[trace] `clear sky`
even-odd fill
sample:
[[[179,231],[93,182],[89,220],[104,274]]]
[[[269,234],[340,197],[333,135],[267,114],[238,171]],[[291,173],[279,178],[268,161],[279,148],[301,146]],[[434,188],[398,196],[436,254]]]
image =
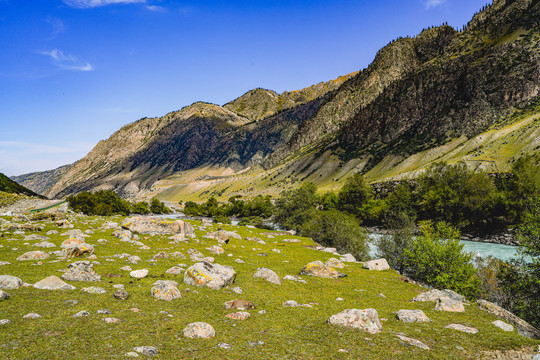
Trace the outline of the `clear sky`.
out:
[[[487,0],[264,0],[207,0],[0,0],[0,171],[10,176],[35,171],[47,170],[79,160],[100,140],[105,139],[122,126],[143,117],[160,116],[200,100],[222,105],[256,86],[279,91],[298,89],[365,68],[373,59],[378,50],[396,37],[417,35],[423,28],[447,22],[456,28],[462,27]]]

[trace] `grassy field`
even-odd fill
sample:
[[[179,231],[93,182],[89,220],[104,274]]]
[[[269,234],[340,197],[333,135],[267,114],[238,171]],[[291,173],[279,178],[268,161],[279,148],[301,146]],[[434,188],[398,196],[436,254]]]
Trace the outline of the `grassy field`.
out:
[[[507,333],[490,324],[497,318],[479,310],[475,303],[466,307],[466,313],[450,313],[434,311],[434,302],[412,303],[411,298],[427,290],[417,285],[402,282],[399,274],[391,269],[383,272],[364,270],[359,263],[350,263],[342,270],[348,277],[335,280],[303,276],[307,284],[284,280],[280,286],[252,276],[258,267],[269,267],[280,276],[297,275],[304,265],[315,260],[325,261],[334,255],[304,247],[313,243],[310,239],[300,238],[302,243],[284,243],[280,241],[293,236],[277,235],[271,238],[261,234],[269,231],[226,225],[222,226],[227,230],[234,230],[243,237],[257,236],[267,242],[265,246],[252,241],[231,239],[223,255],[212,255],[206,248],[217,244],[216,240],[202,238],[205,232],[198,230],[199,221],[193,221],[199,243],[172,245],[167,237],[141,235],[141,241],[151,248],[142,250],[111,235],[113,230],[100,230],[103,221],[122,222],[122,218],[81,217],[70,219],[77,229],[95,231],[86,241],[95,246],[97,258],[95,268],[102,280],[96,283],[69,282],[78,289],[69,291],[51,291],[25,287],[6,291],[11,298],[0,302],[0,319],[8,319],[12,322],[0,327],[0,359],[121,359],[136,346],[155,346],[161,351],[155,358],[170,359],[441,359],[479,358],[480,352],[495,349],[512,349],[540,344],[522,337],[515,332]],[[233,266],[238,274],[235,284],[244,290],[241,296],[226,289],[214,290],[189,286],[183,283],[183,275],[168,275],[164,271],[177,264],[193,264],[189,259],[170,258],[147,262],[155,253],[179,251],[186,255],[189,248],[194,248],[209,256],[215,256],[215,263]],[[0,274],[12,275],[32,284],[50,275],[60,276],[69,262],[51,257],[42,261],[42,265],[35,265],[36,261],[16,261],[17,257],[28,251],[41,249],[31,245],[40,241],[24,241],[23,236],[5,232],[0,239],[0,261],[7,261],[12,264],[0,266]],[[374,335],[361,331],[332,326],[325,322],[330,316],[348,308],[375,308],[383,320],[383,332]],[[150,294],[151,284],[160,279],[176,280],[183,298],[168,302],[155,299]],[[225,301],[244,298],[253,301],[256,306],[248,320],[233,320],[224,316],[233,311],[222,308]],[[181,335],[186,324],[199,321],[207,322],[215,328],[216,336],[212,339],[188,339]],[[433,322],[406,324],[397,320],[395,314],[400,309],[422,309]],[[420,340],[432,349],[427,350],[405,345],[395,337],[398,333]],[[119,269],[128,264],[134,269],[149,268],[149,277],[139,280],[131,279],[128,272]],[[474,335],[443,328],[451,322],[477,327],[480,331]],[[113,299],[113,284],[123,284],[130,295],[127,301]],[[121,253],[137,254],[143,261],[136,265],[112,256]],[[313,304],[312,308],[290,308],[281,306],[287,300]],[[101,295],[84,293],[81,287],[101,286],[108,292]],[[66,236],[51,235],[49,241],[58,246],[47,251],[57,250]],[[62,233],[68,230],[53,227],[51,221],[41,221],[45,229],[38,234],[54,229]],[[91,313],[89,317],[75,318],[71,316],[83,309]],[[102,320],[107,317],[121,318],[121,323],[107,324]],[[24,314],[35,312],[43,316],[38,319],[23,319]],[[100,309],[109,309],[111,314],[103,315],[95,313]],[[232,349],[216,347],[220,343],[229,343]],[[98,244],[97,239],[107,239],[107,244]],[[248,343],[259,341],[265,344],[253,346]],[[235,259],[245,259],[245,264],[235,263]],[[263,251],[269,256],[258,256]]]

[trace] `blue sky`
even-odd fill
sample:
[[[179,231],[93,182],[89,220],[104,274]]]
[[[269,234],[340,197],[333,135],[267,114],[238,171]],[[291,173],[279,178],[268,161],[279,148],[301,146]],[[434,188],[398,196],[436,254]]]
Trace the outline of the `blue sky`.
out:
[[[377,1],[325,0],[219,1],[125,0],[0,0],[0,171],[9,176],[50,169],[81,159],[99,141],[107,138],[122,126],[143,117],[160,116],[200,100],[222,105],[256,86],[281,91],[298,89],[365,68],[372,60],[379,49],[398,36],[416,36],[423,28],[448,22],[450,26],[461,27],[485,4],[486,0],[393,0]]]

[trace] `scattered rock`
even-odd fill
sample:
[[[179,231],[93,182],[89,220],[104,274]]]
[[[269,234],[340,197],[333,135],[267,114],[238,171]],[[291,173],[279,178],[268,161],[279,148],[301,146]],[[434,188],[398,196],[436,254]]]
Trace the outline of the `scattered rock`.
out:
[[[35,313],[31,313],[24,315],[23,318],[28,319],[28,318],[31,319],[41,318],[41,316],[39,314]]]
[[[279,285],[281,285],[281,280],[279,276],[273,271],[270,269],[263,267],[259,268],[258,268],[256,272],[253,276],[254,277],[262,278],[263,279],[269,282]]]
[[[174,266],[167,270],[166,271],[167,274],[180,275],[186,270],[181,267],[177,266]]]
[[[285,301],[282,305],[282,306],[287,307],[296,307],[301,306],[294,300],[287,300],[289,301]]]
[[[510,332],[514,331],[514,327],[511,325],[501,320],[497,320],[493,322],[492,323],[492,324],[501,329],[505,331]]]
[[[348,253],[343,255],[342,255],[340,259],[344,262],[356,262],[356,259],[352,254]]]
[[[92,294],[105,294],[106,292],[106,290],[100,287],[88,287],[86,288],[82,288],[81,290],[87,293]]]
[[[56,276],[50,276],[48,277],[43,279],[34,284],[33,287],[38,289],[51,290],[73,290],[76,288],[75,287],[65,282],[58,277]]]
[[[73,315],[73,317],[85,317],[90,316],[90,313],[86,311],[81,311]]]
[[[162,280],[158,280],[154,285],[151,290],[151,294],[156,298],[162,300],[170,301],[176,299],[181,298],[181,292],[177,287],[178,283],[174,281]]]
[[[282,241],[282,242],[287,243],[298,243],[302,241],[298,239],[285,239],[283,240]]]
[[[326,266],[322,261],[316,261],[309,263],[300,271],[300,275],[304,275],[325,278],[333,278],[335,279],[346,276],[346,274],[341,273],[331,267]]]
[[[153,257],[153,259],[166,259],[171,257],[165,252],[160,252],[156,254]]]
[[[438,299],[437,300],[435,308],[436,311],[459,312],[465,312],[465,309],[462,303],[448,297],[442,297]]]
[[[382,326],[379,320],[378,314],[376,310],[371,308],[362,310],[358,309],[347,309],[337,314],[330,317],[328,321],[330,324],[342,326],[347,327],[357,328],[373,334],[377,333],[382,331]]]
[[[209,324],[204,322],[196,322],[188,324],[184,329],[183,332],[184,337],[193,338],[211,338],[215,336],[215,331],[213,327]]]
[[[230,349],[232,348],[230,344],[224,343],[220,343],[216,346],[223,349]]]
[[[129,256],[127,259],[130,263],[135,264],[136,264],[141,261],[143,260],[138,256]]]
[[[46,241],[42,241],[44,242],[40,242],[32,245],[35,247],[49,248],[56,247],[56,245],[52,243]]]
[[[40,260],[42,260],[48,258],[49,256],[48,254],[42,251],[31,251],[24,254],[17,258],[18,261]]]
[[[242,294],[243,292],[242,288],[238,287],[235,287],[231,288],[231,291],[238,294]]]
[[[85,243],[80,243],[82,244],[78,244],[65,248],[63,251],[63,257],[66,258],[77,257],[81,256],[85,254],[90,255],[94,254],[94,250],[93,246]]]
[[[225,303],[224,306],[225,309],[247,310],[251,310],[255,308],[255,306],[253,302],[246,300],[232,300]]]
[[[252,342],[248,341],[248,345],[251,347],[260,346],[264,345],[264,342],[260,340],[256,342]]]
[[[237,273],[232,267],[217,264],[213,264],[206,262],[200,262],[193,265],[187,269],[184,275],[184,282],[188,285],[201,286],[205,286],[215,290],[217,290],[229,285],[235,281]]]
[[[17,277],[8,275],[0,275],[0,289],[8,290],[13,289],[17,289],[22,286],[23,283],[21,279]]]
[[[146,278],[144,277],[148,276],[149,270],[145,269],[140,269],[142,270],[135,270],[130,272],[130,276],[133,278],[139,279]]]
[[[364,263],[363,266],[364,269],[381,271],[390,269],[388,262],[384,258],[380,258],[382,259],[371,260]]]
[[[11,321],[8,319],[1,319],[0,322],[0,326],[6,325],[10,323]]]
[[[212,253],[218,255],[224,254],[224,249],[218,246],[214,245],[207,249]]]
[[[127,300],[129,296],[128,292],[122,289],[119,289],[113,293],[113,297],[119,300]]]
[[[130,271],[131,273],[132,269],[130,266],[127,265],[120,268],[120,270],[126,271]]]
[[[59,246],[62,248],[67,248],[81,244],[85,243],[84,239],[76,238],[70,238],[66,240]]]
[[[431,321],[425,314],[422,310],[399,310],[397,314],[397,319],[406,323],[421,322],[429,322]]]
[[[343,269],[345,267],[342,261],[339,260],[335,258],[331,258],[326,261],[325,265],[328,267]]]
[[[421,349],[430,350],[430,349],[427,345],[422,342],[418,340],[401,335],[397,334],[399,335],[394,335],[397,337],[401,340],[407,343],[407,344],[415,346],[421,348]]]
[[[110,310],[106,309],[100,309],[95,312],[98,314],[111,314],[112,312]]]
[[[116,323],[121,322],[121,320],[117,318],[105,318],[102,320],[106,323]]]
[[[469,327],[461,324],[450,324],[444,327],[450,329],[451,329],[467,333],[476,334],[478,331],[479,330],[473,327]]]
[[[249,318],[250,317],[250,313],[243,311],[238,312],[230,313],[226,315],[225,316],[231,319],[240,320],[245,320]]]
[[[8,293],[4,292],[6,291],[0,290],[0,300],[5,300],[9,299],[9,297]]]
[[[78,261],[68,265],[68,269],[66,273],[62,275],[62,279],[70,281],[85,281],[89,282],[96,281],[100,281],[101,277],[94,271],[93,265],[88,261]]]
[[[415,297],[412,301],[436,301],[443,297],[447,297],[460,302],[465,302],[465,297],[451,290],[442,290],[434,289],[427,292],[421,294]]]
[[[139,347],[135,347],[133,350],[146,356],[150,356],[151,357],[156,355],[160,352],[159,351],[157,348],[149,346],[141,346]]]

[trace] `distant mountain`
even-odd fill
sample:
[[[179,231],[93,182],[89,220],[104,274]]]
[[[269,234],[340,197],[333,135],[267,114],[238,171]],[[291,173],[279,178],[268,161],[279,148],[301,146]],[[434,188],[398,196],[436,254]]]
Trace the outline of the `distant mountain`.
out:
[[[12,194],[17,194],[37,197],[44,198],[44,196],[38,194],[28,189],[7,177],[4,174],[0,173],[0,192]]]
[[[42,172],[36,172],[22,175],[18,176],[12,176],[11,179],[20,184],[22,184],[29,189],[39,194],[44,193],[49,189],[71,168],[73,164],[62,166],[56,169]]]
[[[139,120],[122,128],[105,141],[101,141],[87,156],[77,162],[58,178],[42,173],[40,183],[48,184],[44,193],[50,196],[62,197],[84,190],[110,188],[127,197],[157,196],[170,200],[215,196],[226,198],[232,195],[275,194],[309,180],[327,189],[337,189],[350,174],[362,171],[371,182],[413,177],[433,161],[464,161],[473,167],[493,171],[505,171],[520,154],[540,151],[540,6],[538,0],[497,0],[475,15],[462,32],[445,25],[426,29],[414,38],[398,38],[380,50],[371,65],[364,70],[300,90],[278,94],[270,90],[255,89],[224,105],[197,103],[159,118]],[[23,184],[28,184],[28,178],[18,177]]]

